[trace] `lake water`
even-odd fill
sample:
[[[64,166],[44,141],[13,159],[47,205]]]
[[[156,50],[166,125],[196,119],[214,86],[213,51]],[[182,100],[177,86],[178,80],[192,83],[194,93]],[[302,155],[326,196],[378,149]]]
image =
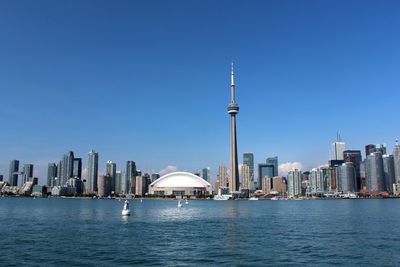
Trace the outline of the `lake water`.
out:
[[[0,237],[0,266],[153,266],[339,266],[400,266],[400,199],[376,200],[321,200],[299,201],[219,201],[208,200],[191,201],[181,209],[177,209],[177,201],[171,200],[135,200],[130,202],[132,214],[126,218],[121,217],[122,201],[112,200],[66,199],[0,198],[0,223],[2,231]]]

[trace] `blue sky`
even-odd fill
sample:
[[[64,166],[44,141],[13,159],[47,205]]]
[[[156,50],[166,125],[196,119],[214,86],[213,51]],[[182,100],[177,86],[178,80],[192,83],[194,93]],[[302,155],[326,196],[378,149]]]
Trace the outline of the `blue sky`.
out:
[[[100,170],[104,169],[106,160],[114,160],[120,170],[127,160],[135,160],[140,169],[158,171],[170,165],[180,170],[196,171],[209,165],[214,176],[220,163],[229,164],[229,117],[226,110],[230,97],[230,62],[234,60],[237,100],[241,108],[237,120],[239,160],[244,152],[254,152],[256,163],[264,162],[266,157],[278,155],[280,162],[300,162],[304,170],[326,163],[331,143],[339,130],[349,149],[362,149],[366,143],[388,143],[389,152],[400,133],[399,115],[400,23],[399,1],[139,1],[0,1],[0,172],[7,177],[9,159],[19,159],[24,163],[34,163],[39,177],[44,182],[47,163],[57,161],[69,149],[86,161],[86,152],[93,148],[100,153]]]

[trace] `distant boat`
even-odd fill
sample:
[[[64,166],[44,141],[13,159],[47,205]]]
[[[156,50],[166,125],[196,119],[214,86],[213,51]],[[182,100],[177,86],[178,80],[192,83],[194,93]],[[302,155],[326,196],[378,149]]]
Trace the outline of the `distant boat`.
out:
[[[275,200],[273,201],[278,200],[279,200],[279,198],[275,196],[276,197],[273,197],[269,200]]]
[[[178,208],[180,208],[184,205],[181,203],[181,200],[179,200],[178,203]]]
[[[259,199],[256,197],[251,197],[247,200],[254,201]]]
[[[185,203],[186,205],[189,204],[188,200],[186,198]]]
[[[223,194],[221,193],[221,189],[219,189],[218,192],[218,194],[214,196],[213,200],[228,200],[233,197],[232,196],[231,194]]]
[[[125,200],[122,212],[122,216],[130,216],[129,201],[127,200]]]
[[[143,199],[141,197],[140,202],[143,202]]]

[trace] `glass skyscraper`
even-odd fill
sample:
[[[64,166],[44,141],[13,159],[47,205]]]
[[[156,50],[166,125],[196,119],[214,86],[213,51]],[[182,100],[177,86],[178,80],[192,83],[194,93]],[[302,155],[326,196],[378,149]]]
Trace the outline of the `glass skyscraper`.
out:
[[[394,168],[395,176],[395,183],[399,185],[400,185],[400,146],[396,139],[396,142],[393,151]]]
[[[50,187],[57,185],[54,183],[56,182],[55,178],[57,177],[57,167],[55,163],[50,163],[48,164],[47,181],[47,186],[51,186]]]
[[[342,165],[337,167],[337,178],[338,176],[337,183],[338,181],[337,187],[337,191],[345,193],[352,192],[354,192],[356,184],[355,179],[355,174],[356,172],[354,166],[352,162],[347,162],[342,164]]]
[[[360,150],[347,150],[343,152],[344,158],[344,162],[352,162],[355,170],[355,190],[353,191],[359,191],[361,188],[361,180],[360,169],[360,165],[362,161],[362,157],[361,152]]]
[[[81,178],[82,174],[82,159],[80,158],[74,158],[73,165],[73,177]]]
[[[263,187],[263,185],[262,185],[264,177],[268,176],[270,180],[271,179],[274,177],[274,165],[270,164],[258,164],[258,188],[260,191]]]
[[[394,163],[394,159],[393,155],[384,155],[382,156],[383,160],[383,170],[384,176],[385,190],[392,193],[393,191],[393,184],[395,184],[395,176]]]
[[[278,157],[276,156],[274,157],[270,157],[266,159],[266,163],[270,165],[274,165],[273,176],[278,176]]]
[[[12,160],[10,161],[9,172],[9,184],[12,186],[18,186],[18,177],[19,165],[19,161],[17,160]]]
[[[22,179],[22,183],[25,184],[27,182],[32,180],[33,182],[33,164],[24,164],[23,168]]]
[[[68,151],[63,157],[61,171],[60,185],[63,186],[64,186],[69,178],[73,177],[74,158],[74,154],[72,151]]]
[[[126,172],[126,177],[128,189],[127,188],[127,193],[132,194],[136,193],[135,192],[135,189],[136,181],[135,181],[137,173],[136,165],[134,161],[127,161]]]
[[[243,164],[246,164],[249,168],[249,178],[250,188],[248,189],[254,189],[254,157],[253,153],[248,153],[250,152],[243,154]]]
[[[383,163],[382,154],[379,152],[372,152],[371,154],[367,156],[366,161],[366,188],[371,191],[378,192],[384,191],[386,187],[384,183]]]
[[[98,154],[94,150],[90,150],[88,153],[88,166],[86,184],[85,188],[85,192],[97,192],[98,190]]]

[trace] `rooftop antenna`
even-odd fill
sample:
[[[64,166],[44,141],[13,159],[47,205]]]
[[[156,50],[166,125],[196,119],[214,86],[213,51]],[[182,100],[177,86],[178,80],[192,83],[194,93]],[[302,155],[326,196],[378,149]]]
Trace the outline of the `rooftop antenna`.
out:
[[[338,130],[337,135],[337,142],[341,142],[340,130],[339,132]]]

